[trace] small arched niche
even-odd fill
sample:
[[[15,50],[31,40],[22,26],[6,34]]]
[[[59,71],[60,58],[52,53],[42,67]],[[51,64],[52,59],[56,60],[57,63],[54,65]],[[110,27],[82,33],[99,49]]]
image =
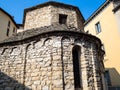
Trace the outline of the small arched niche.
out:
[[[81,81],[81,67],[80,63],[81,53],[81,47],[77,45],[75,45],[72,50],[73,63],[73,67],[74,79],[74,86],[75,90],[81,90],[82,87],[81,84],[82,86]]]

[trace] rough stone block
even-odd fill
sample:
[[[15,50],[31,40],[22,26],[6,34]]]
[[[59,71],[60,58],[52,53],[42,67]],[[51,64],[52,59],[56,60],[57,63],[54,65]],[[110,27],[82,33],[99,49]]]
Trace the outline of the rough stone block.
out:
[[[63,90],[63,88],[55,88],[52,90]]]

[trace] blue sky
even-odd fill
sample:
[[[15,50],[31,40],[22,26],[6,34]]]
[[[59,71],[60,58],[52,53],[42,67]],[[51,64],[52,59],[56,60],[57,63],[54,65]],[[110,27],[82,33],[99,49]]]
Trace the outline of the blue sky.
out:
[[[51,0],[49,0],[0,0],[0,7],[6,11],[12,16],[14,16],[15,21],[20,24],[22,24],[23,18],[24,9],[27,8],[40,4],[46,2]],[[61,2],[64,3],[72,5],[79,7],[80,10],[85,19],[88,19],[93,12],[100,6],[102,5],[100,4],[102,4],[107,0],[52,0],[53,1]]]

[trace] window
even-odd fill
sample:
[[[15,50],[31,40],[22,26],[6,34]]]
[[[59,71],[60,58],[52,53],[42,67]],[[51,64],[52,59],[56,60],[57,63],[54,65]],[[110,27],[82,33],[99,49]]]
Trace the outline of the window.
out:
[[[15,33],[16,29],[15,31],[15,26],[13,29],[13,33]]]
[[[107,85],[110,86],[111,86],[111,84],[110,75],[108,70],[106,70],[105,73],[105,78],[107,82]]]
[[[67,15],[59,14],[59,23],[62,24],[66,24],[67,22]]]
[[[6,35],[9,36],[9,28],[7,28],[7,32]]]
[[[74,79],[74,84],[75,90],[79,90],[81,87],[81,73],[80,69],[81,71],[80,66],[80,47],[76,45],[77,46],[74,46],[72,51],[73,59],[73,65]]]
[[[97,34],[101,32],[101,29],[100,22],[97,22],[95,25],[96,32]]]
[[[9,36],[10,26],[10,21],[8,21],[7,32],[6,31],[6,36]]]
[[[10,27],[10,20],[8,23],[8,27]]]

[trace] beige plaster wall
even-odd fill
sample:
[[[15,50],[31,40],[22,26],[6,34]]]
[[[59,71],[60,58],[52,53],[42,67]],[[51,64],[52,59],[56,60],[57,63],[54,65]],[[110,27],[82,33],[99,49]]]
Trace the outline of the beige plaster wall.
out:
[[[10,18],[4,13],[1,11],[0,12],[0,41],[1,41],[13,35],[14,34],[13,31],[14,26],[16,28],[15,24],[14,24]],[[7,31],[8,23],[10,20],[10,27],[9,36],[6,35]]]
[[[114,74],[113,75],[114,71],[110,71],[110,75],[112,84],[112,86],[120,86],[120,33],[118,27],[119,25],[117,24],[115,15],[113,11],[112,12],[113,8],[113,3],[110,3],[106,8],[93,19],[86,25],[84,29],[85,31],[89,30],[90,34],[94,35],[98,37],[102,40],[102,42],[104,45],[106,54],[104,60],[105,67],[109,69],[114,68],[118,74]],[[98,34],[96,34],[95,24],[99,21],[101,25],[101,29],[102,31]]]

